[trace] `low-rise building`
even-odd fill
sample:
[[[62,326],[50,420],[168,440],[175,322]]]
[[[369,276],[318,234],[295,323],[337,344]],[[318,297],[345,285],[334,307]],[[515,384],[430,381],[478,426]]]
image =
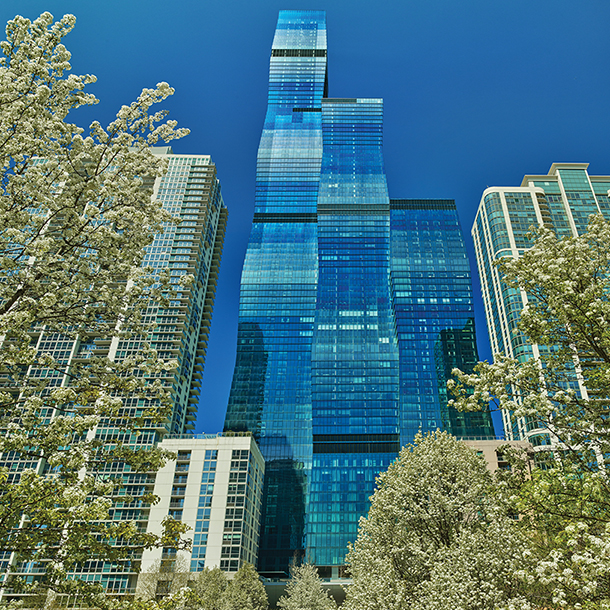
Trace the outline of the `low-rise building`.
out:
[[[530,460],[533,449],[532,446],[528,441],[509,441],[502,439],[473,439],[463,438],[462,441],[476,451],[478,455],[484,458],[490,471],[494,472],[499,469],[509,469],[510,465],[506,458],[505,452],[505,448],[508,447],[525,451]]]
[[[170,435],[159,446],[175,453],[177,457],[157,472],[154,493],[161,499],[149,509],[148,532],[162,533],[164,519],[169,516],[186,524],[191,528],[185,536],[193,542],[189,551],[166,548],[158,548],[146,551],[142,558],[142,572],[138,586],[151,579],[145,574],[159,573],[160,590],[164,592],[163,581],[171,579],[160,574],[173,574],[177,571],[196,573],[206,568],[218,567],[227,572],[236,572],[245,561],[256,565],[258,549],[263,488],[264,460],[253,438],[249,435],[205,434],[201,435]]]

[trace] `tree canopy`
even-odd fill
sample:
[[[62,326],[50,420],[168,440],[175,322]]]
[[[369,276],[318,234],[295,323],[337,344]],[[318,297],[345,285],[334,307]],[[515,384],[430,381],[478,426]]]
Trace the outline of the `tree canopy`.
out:
[[[354,582],[347,590],[345,609],[389,610],[407,608],[451,608],[455,610],[492,610],[509,601],[516,602],[519,597],[519,583],[512,573],[522,558],[523,543],[518,531],[492,495],[492,477],[484,461],[473,450],[444,432],[437,432],[426,436],[418,435],[414,443],[403,448],[398,459],[378,479],[378,487],[373,496],[368,516],[361,519],[357,541],[350,549],[346,560]]]
[[[530,472],[519,466],[525,463],[513,459],[513,471],[499,477],[513,511],[520,516],[519,526],[528,534],[532,553],[539,558],[536,568],[521,577],[531,580],[531,594],[541,607],[606,608],[610,602],[610,486],[608,476],[608,458],[610,451],[608,420],[610,393],[610,297],[610,226],[602,216],[591,216],[587,233],[577,237],[559,239],[548,226],[532,230],[533,245],[518,258],[503,258],[497,263],[507,286],[528,297],[517,329],[532,346],[532,357],[523,362],[498,353],[492,363],[479,363],[471,375],[454,370],[458,382],[449,382],[455,395],[453,405],[462,410],[476,410],[489,403],[511,412],[513,418],[524,418],[531,429],[541,429],[546,441],[535,449],[536,467]]]
[[[285,594],[278,601],[277,606],[283,610],[336,610],[337,605],[332,597],[328,592],[324,590],[316,567],[311,564],[305,564],[298,566],[294,566],[291,570],[291,577],[286,587]]]
[[[223,610],[267,610],[268,606],[268,600],[263,583],[261,581],[253,565],[248,563],[244,563],[235,575],[229,582],[227,587],[222,596],[220,608]]]
[[[7,563],[14,575],[44,559],[46,575],[37,577],[38,586],[69,593],[85,583],[66,577],[71,569],[90,560],[131,561],[134,549],[160,543],[175,547],[181,526],[173,522],[162,538],[139,532],[132,521],[109,521],[109,510],[119,493],[126,506],[141,507],[154,499],[149,496],[132,497],[111,465],[119,464],[141,482],[168,457],[138,437],[143,426],[152,429],[162,425],[168,408],[167,380],[173,376],[174,362],[165,362],[143,342],[131,356],[119,361],[113,356],[113,342],[136,337],[142,339],[151,328],[145,312],[154,304],[163,305],[171,293],[168,279],[142,267],[145,247],[172,219],[151,196],[154,179],[165,172],[164,161],[150,151],[151,145],[183,136],[188,131],[165,119],[165,111],[150,113],[150,107],[173,93],[167,82],[143,91],[136,101],[120,109],[115,120],[106,127],[95,121],[86,130],[68,120],[69,111],[98,101],[83,89],[96,77],[70,74],[70,54],[61,42],[76,23],[72,14],[55,21],[49,12],[32,21],[19,16],[8,23],[0,61],[0,415],[0,549],[11,554]],[[0,580],[0,585],[16,590],[26,582],[13,575],[10,581]],[[124,408],[126,395],[147,405],[139,410]],[[100,425],[112,431],[104,438],[96,437],[95,431]]]
[[[228,586],[228,579],[225,573],[217,567],[212,568],[206,568],[198,574],[197,579],[190,584],[190,588],[193,593],[189,607],[195,610],[222,610],[222,599]]]

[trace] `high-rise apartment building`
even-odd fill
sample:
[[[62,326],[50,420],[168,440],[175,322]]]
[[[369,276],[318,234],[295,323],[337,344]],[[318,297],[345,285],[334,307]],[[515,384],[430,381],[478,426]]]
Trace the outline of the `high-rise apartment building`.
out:
[[[166,226],[163,233],[155,236],[154,241],[148,248],[143,264],[160,270],[169,269],[172,282],[177,283],[181,275],[192,274],[195,282],[181,289],[169,308],[151,312],[151,321],[156,321],[157,326],[149,341],[162,358],[176,359],[179,365],[172,389],[172,418],[169,433],[179,434],[193,430],[201,388],[201,383],[228,214],[223,200],[215,166],[208,155],[175,155],[169,147],[160,147],[152,150],[167,157],[168,172],[155,182],[154,195],[171,214],[181,219],[178,225]],[[120,344],[117,349],[117,357],[124,357]]]
[[[389,200],[382,151],[383,107],[382,99],[328,98],[326,22],[322,11],[281,11],[271,53],[268,106],[258,154],[254,220],[242,275],[237,359],[224,429],[253,431],[266,462],[262,523],[258,568],[264,574],[285,573],[296,554],[318,564],[322,576],[339,576],[348,541],[356,538],[358,518],[366,512],[377,474],[395,458],[401,445],[413,440],[414,434],[442,427],[460,435],[493,437],[490,414],[460,415],[448,409],[445,387],[447,372],[454,364],[466,369],[476,361],[470,274],[454,203],[446,200]]]
[[[27,373],[35,377],[50,378],[49,387],[69,385],[69,367],[72,362],[82,361],[95,355],[118,362],[138,352],[143,341],[147,341],[163,359],[176,359],[178,367],[162,380],[170,392],[172,409],[167,421],[129,436],[111,422],[103,419],[94,431],[95,437],[111,443],[117,438],[135,447],[154,447],[165,433],[183,434],[194,429],[201,380],[227,218],[227,209],[223,202],[215,166],[208,155],[174,155],[170,147],[158,147],[152,151],[167,158],[168,172],[155,180],[153,194],[171,214],[181,221],[177,224],[167,224],[146,249],[143,265],[158,270],[169,270],[172,283],[178,284],[180,276],[188,273],[194,276],[193,283],[178,288],[166,309],[151,303],[146,313],[147,321],[157,323],[154,331],[148,337],[134,337],[127,340],[95,337],[77,338],[46,332],[39,326],[32,327],[32,342],[39,349],[51,354],[65,366],[65,373],[34,367]],[[142,532],[146,530],[150,507],[136,498],[151,493],[155,482],[153,475],[123,471],[123,463],[104,465],[106,476],[123,476],[124,489],[137,499],[130,503],[122,502],[120,496],[109,513],[113,521],[134,520]],[[75,576],[83,580],[101,583],[110,593],[134,592],[139,561],[128,561],[111,564],[98,561],[89,561],[81,565]],[[1,553],[5,577],[19,576],[29,583],[34,582],[44,570],[44,566],[18,561],[9,553]],[[6,466],[16,477],[23,468],[31,468],[44,473],[44,460],[24,461],[15,453],[0,455],[0,466]],[[147,406],[144,400],[126,395],[121,413],[125,417],[140,416]],[[0,601],[11,600],[11,592],[0,588]]]
[[[527,301],[527,296],[522,291],[506,286],[493,262],[502,257],[518,257],[532,245],[527,235],[531,226],[544,224],[551,227],[559,237],[576,236],[585,233],[590,215],[602,213],[606,218],[610,218],[610,176],[589,176],[587,170],[588,164],[576,163],[561,163],[552,165],[547,175],[526,175],[519,187],[491,187],[484,191],[472,230],[492,349],[494,354],[502,353],[523,362],[531,357],[541,355],[539,346],[529,343],[517,328],[521,312]],[[506,438],[510,440],[529,440],[534,447],[544,448],[553,444],[553,440],[547,429],[540,428],[537,419],[514,418],[510,412],[504,410],[502,414]],[[574,388],[579,388],[576,376],[573,381]]]

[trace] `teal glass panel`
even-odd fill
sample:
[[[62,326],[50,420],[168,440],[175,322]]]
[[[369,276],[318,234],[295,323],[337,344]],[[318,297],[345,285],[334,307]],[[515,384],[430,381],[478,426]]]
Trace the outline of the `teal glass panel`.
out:
[[[547,195],[551,193],[556,194],[561,194],[561,189],[557,180],[554,178],[550,180],[540,181],[534,181],[534,186],[539,187],[543,189]]]
[[[596,195],[599,194],[605,195],[607,196],[610,189],[610,181],[604,181],[596,180],[591,176],[591,182],[594,191]]]
[[[515,244],[518,249],[524,249],[532,246],[532,242],[527,236],[531,229],[537,227],[539,223],[536,214],[531,194],[528,192],[506,192],[505,197]]]
[[[601,194],[597,194],[596,197],[603,216],[606,220],[610,220],[610,198],[607,194],[603,195]]]
[[[494,252],[494,256],[498,256],[501,251],[507,249],[511,248],[509,237],[501,201],[500,194],[495,192],[487,195],[484,200],[486,214]]]
[[[559,182],[555,179],[540,181],[535,181],[534,185],[543,189],[545,193],[545,198],[549,212],[551,216],[551,225],[559,237],[571,236],[572,232],[564,204]]]
[[[496,353],[505,353],[505,348],[502,330],[501,331],[499,308],[495,285],[492,279],[495,269],[492,268],[493,257],[488,250],[487,243],[485,238],[484,223],[481,212],[476,217],[476,231],[478,235],[481,252],[480,258],[482,262],[484,271],[484,276],[481,280],[487,288],[488,292],[487,296],[489,300],[488,305],[491,315],[491,324],[490,335],[495,338],[497,344]]]
[[[599,213],[595,198],[588,181],[586,171],[578,169],[559,169],[558,171],[566,194],[568,205],[571,211],[575,226],[579,235],[586,232],[590,216]]]
[[[552,219],[552,225],[558,236],[562,237],[571,236],[572,232],[561,194],[548,194],[546,198],[547,203]]]

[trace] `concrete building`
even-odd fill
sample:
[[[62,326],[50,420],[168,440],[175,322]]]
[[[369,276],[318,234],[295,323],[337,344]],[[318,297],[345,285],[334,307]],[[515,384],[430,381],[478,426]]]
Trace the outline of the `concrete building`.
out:
[[[206,568],[218,567],[227,572],[236,572],[244,562],[256,563],[259,537],[264,469],[264,459],[251,435],[173,435],[163,440],[158,447],[177,453],[177,459],[169,462],[157,473],[153,493],[161,499],[150,508],[147,531],[158,534],[162,532],[162,522],[168,515],[191,527],[184,538],[192,540],[191,551],[158,548],[144,552],[142,559],[142,573],[158,571],[163,561],[175,562],[178,566],[191,572],[198,572]]]
[[[476,440],[466,439],[462,439],[462,442],[474,449],[486,462],[489,470],[494,473],[497,470],[506,470],[510,468],[509,464],[504,453],[503,448],[507,446],[525,451],[527,456],[532,454],[532,446],[526,441],[509,441],[498,439],[480,439]]]

